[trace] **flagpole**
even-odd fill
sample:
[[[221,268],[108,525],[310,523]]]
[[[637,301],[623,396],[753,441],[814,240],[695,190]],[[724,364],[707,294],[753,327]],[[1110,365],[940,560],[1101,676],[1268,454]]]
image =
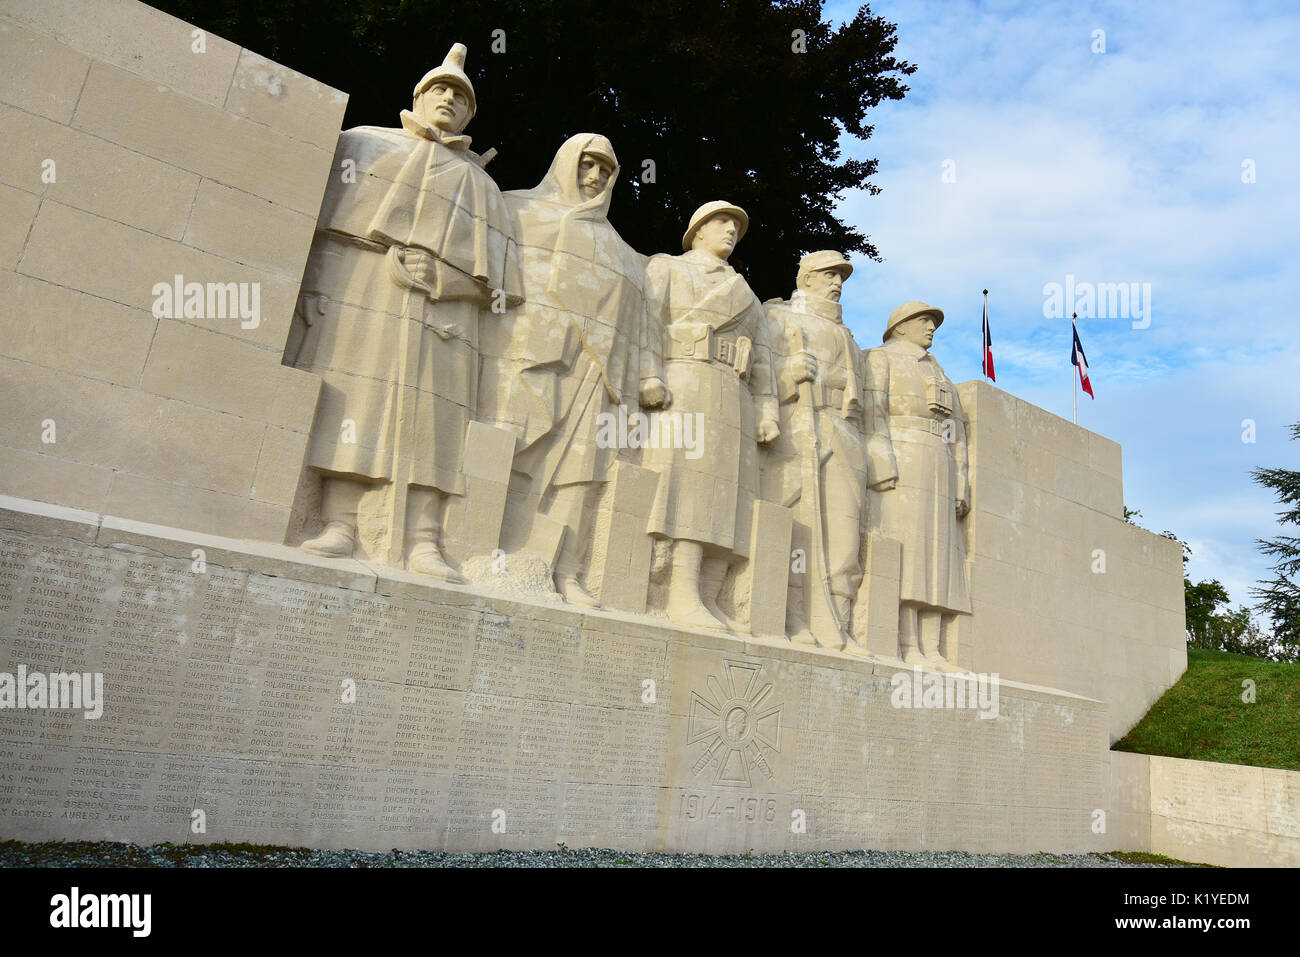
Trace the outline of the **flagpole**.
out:
[[[1071,367],[1075,370],[1072,374],[1073,388],[1074,416],[1074,423],[1077,427],[1077,411],[1078,405],[1077,401],[1079,380],[1078,367],[1073,362]],[[1073,350],[1073,343],[1077,319],[1077,312],[1072,314],[1072,352]]]

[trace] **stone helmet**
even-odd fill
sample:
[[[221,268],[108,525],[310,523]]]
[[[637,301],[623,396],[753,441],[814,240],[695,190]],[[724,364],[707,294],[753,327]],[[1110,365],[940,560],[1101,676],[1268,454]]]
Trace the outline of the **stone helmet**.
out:
[[[853,272],[853,267],[841,252],[830,250],[822,250],[808,253],[801,258],[798,269],[796,285],[800,285],[808,274],[818,271],[832,269],[839,271],[843,279],[847,280]]]
[[[901,305],[891,312],[882,341],[888,341],[891,333],[900,324],[910,319],[928,315],[934,318],[936,330],[943,322],[945,317],[942,311],[921,301],[911,301]]]
[[[714,216],[723,213],[729,214],[737,218],[737,234],[736,239],[737,245],[748,229],[748,216],[744,210],[725,201],[712,201],[699,207],[692,215],[682,241],[683,251],[689,251],[696,234],[705,221]]]
[[[452,45],[442,64],[426,73],[415,88],[413,96],[417,98],[438,81],[450,82],[463,90],[468,98],[468,114],[462,128],[472,119],[476,112],[476,97],[472,84],[464,71],[467,49],[465,45],[459,42]]]

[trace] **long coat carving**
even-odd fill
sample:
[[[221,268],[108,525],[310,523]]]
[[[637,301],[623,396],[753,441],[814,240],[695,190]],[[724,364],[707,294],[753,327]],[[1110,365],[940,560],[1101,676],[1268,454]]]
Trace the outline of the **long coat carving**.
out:
[[[674,400],[669,413],[700,416],[701,428],[695,452],[681,447],[648,448],[644,463],[661,473],[647,528],[652,534],[715,546],[739,557],[748,557],[752,505],[760,490],[756,422],[779,420],[771,370],[770,335],[763,307],[743,278],[725,263],[697,249],[677,256],[655,255],[647,266],[647,295],[662,330],[664,377]]]
[[[307,464],[328,472],[371,479],[400,480],[458,495],[464,489],[460,466],[466,427],[475,405],[478,373],[478,316],[495,294],[514,304],[522,299],[522,278],[510,219],[498,188],[468,146],[468,136],[444,135],[404,110],[402,129],[361,127],[342,133],[303,284],[299,315],[308,324],[293,364],[321,375],[324,381]],[[419,440],[401,451],[400,475],[393,474],[399,416],[414,416],[409,432]]]
[[[505,201],[515,220],[522,252],[526,302],[510,320],[514,328],[506,357],[518,364],[519,378],[516,382],[484,384],[492,391],[506,392],[498,418],[522,434],[514,468],[531,476],[539,494],[548,487],[604,480],[617,449],[597,446],[597,415],[623,403],[636,408],[640,352],[647,325],[643,285],[646,259],[625,243],[606,217],[619,168],[610,142],[602,135],[580,134],[568,139],[557,153],[545,178],[534,189],[506,192]],[[588,200],[578,187],[579,163],[587,151],[608,158],[614,167],[604,191]]]
[[[947,613],[971,613],[965,562],[965,540],[956,515],[956,502],[969,502],[966,419],[955,387],[928,350],[896,337],[866,353],[868,388],[875,395],[874,404],[888,412],[889,444],[868,443],[873,482],[897,474],[897,488],[877,495],[879,532],[903,543],[900,600],[929,606]],[[931,398],[940,393],[952,408],[947,416],[932,411]]]

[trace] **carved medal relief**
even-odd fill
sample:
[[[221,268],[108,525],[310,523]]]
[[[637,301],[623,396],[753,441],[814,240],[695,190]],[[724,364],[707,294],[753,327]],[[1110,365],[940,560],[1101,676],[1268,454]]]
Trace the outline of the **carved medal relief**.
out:
[[[724,660],[720,675],[709,675],[704,690],[691,692],[686,735],[688,745],[704,744],[691,769],[697,778],[710,779],[713,786],[750,787],[756,775],[769,782],[774,776],[768,759],[780,754],[782,704],[776,699],[773,682],[762,680],[763,665]]]

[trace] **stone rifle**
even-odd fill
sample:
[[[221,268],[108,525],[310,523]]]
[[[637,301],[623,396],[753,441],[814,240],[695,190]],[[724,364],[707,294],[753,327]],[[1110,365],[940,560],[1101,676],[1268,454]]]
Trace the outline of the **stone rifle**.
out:
[[[808,626],[820,643],[825,640],[812,627],[814,621],[828,622],[836,627],[838,633],[835,643],[825,645],[838,650],[843,648],[846,623],[840,620],[830,589],[830,576],[824,529],[820,476],[821,456],[811,381],[806,379],[798,384],[798,405],[804,410],[808,439],[803,445],[803,487],[810,494],[809,517],[811,559],[805,573],[812,577],[814,584],[807,611]],[[799,323],[788,323],[785,333],[788,352],[792,357],[807,351],[804,331]]]

